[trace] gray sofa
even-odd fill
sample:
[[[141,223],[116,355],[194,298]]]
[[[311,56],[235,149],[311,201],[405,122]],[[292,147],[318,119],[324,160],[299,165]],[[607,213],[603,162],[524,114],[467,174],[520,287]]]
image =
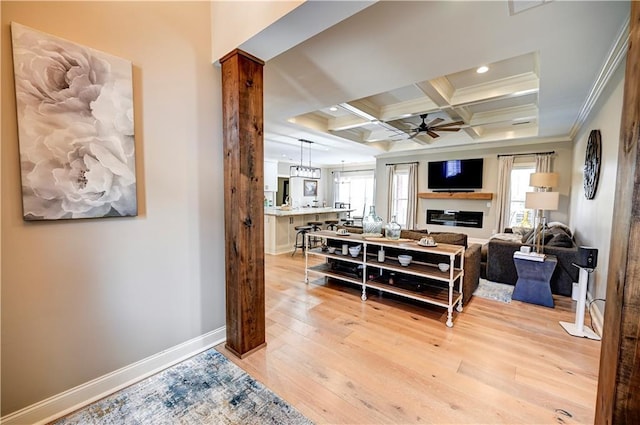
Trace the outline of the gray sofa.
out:
[[[567,296],[571,296],[573,282],[578,282],[578,268],[571,264],[578,262],[578,248],[566,228],[553,226],[545,235],[544,253],[556,256],[558,262],[551,279],[551,287],[552,293]],[[486,255],[486,261],[483,257],[483,263],[486,263],[486,278],[491,281],[515,285],[517,278],[517,274],[512,255],[524,245],[534,247],[532,233],[524,234],[522,241],[511,241],[492,238],[483,248],[483,256]]]

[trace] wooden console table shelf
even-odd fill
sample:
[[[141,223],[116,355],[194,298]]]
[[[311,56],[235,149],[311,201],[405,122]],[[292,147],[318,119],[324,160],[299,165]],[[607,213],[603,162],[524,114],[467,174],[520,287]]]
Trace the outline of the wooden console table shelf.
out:
[[[492,200],[493,196],[493,193],[475,192],[425,192],[421,193],[418,193],[418,198],[427,199],[460,199],[483,200]]]
[[[396,241],[380,238],[367,238],[359,234],[339,235],[332,231],[327,230],[306,233],[307,246],[312,238],[321,238],[326,245],[335,248],[335,252],[324,251],[320,248],[310,248],[305,251],[305,282],[309,284],[309,274],[312,273],[357,285],[362,288],[361,300],[367,301],[366,289],[372,289],[442,307],[447,309],[446,327],[453,327],[453,310],[462,311],[463,296],[462,291],[464,272],[464,256],[465,250],[464,246],[442,244],[432,247],[418,246],[417,241],[404,239]],[[361,250],[356,257],[341,253],[343,244],[350,246],[360,246]],[[414,260],[408,265],[403,267],[397,259],[400,254],[411,254]],[[308,260],[310,255],[323,258],[326,262],[310,266]],[[441,271],[438,267],[438,263],[445,263],[449,265],[448,271]],[[384,261],[378,261],[378,252],[381,248],[385,251]]]

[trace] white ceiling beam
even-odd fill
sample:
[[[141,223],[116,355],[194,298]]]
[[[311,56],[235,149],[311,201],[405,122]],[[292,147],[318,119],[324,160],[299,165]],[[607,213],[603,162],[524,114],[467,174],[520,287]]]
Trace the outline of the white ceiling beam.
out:
[[[375,107],[369,103],[362,100],[358,100],[340,104],[339,106],[353,114],[357,116],[368,120],[372,122],[380,120],[380,111]]]
[[[417,85],[423,92],[437,103],[444,106],[452,103],[451,100],[455,93],[456,89],[445,76],[437,78],[431,80],[422,82]],[[433,95],[437,93],[437,96]]]
[[[491,124],[493,123],[510,122],[537,121],[538,117],[538,110],[537,105],[529,104],[527,105],[522,105],[495,110],[475,113],[468,122],[472,126]]]
[[[492,100],[499,98],[519,96],[532,93],[539,91],[539,77],[533,72],[529,72],[514,76],[492,81],[487,83],[456,89],[454,94],[450,100],[450,104],[454,106],[465,105]]]
[[[440,107],[428,97],[422,97],[424,98],[419,98],[384,106],[380,108],[380,120],[386,122],[430,112],[437,111]]]
[[[333,131],[340,131],[358,127],[371,123],[366,119],[359,116],[351,115],[345,115],[343,116],[335,117],[328,120],[328,130]]]
[[[306,114],[302,115],[288,119],[288,122],[308,128],[314,130],[326,133],[330,131],[327,124],[327,120],[319,117],[313,114]]]

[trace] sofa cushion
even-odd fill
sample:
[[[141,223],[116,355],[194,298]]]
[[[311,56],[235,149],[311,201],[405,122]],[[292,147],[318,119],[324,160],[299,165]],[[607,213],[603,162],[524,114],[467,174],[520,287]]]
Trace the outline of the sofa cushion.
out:
[[[574,243],[571,237],[566,233],[564,229],[558,227],[554,227],[545,232],[545,246],[552,246],[565,247],[569,248],[574,246]]]
[[[509,241],[516,242],[521,242],[522,240],[522,235],[520,235],[516,233],[498,233],[491,236],[490,239],[496,239]]]
[[[466,248],[468,247],[467,242],[467,235],[463,233],[445,232],[428,232],[428,230],[422,230],[415,229],[411,230],[401,230],[401,238],[405,238],[417,240],[428,236],[432,237],[436,243],[450,244],[455,245],[460,245]]]
[[[467,241],[467,234],[462,233],[446,232],[430,232],[429,236],[433,237],[435,242],[438,243],[457,245],[465,246],[463,247],[468,248]]]
[[[546,225],[550,228],[559,228],[563,230],[571,239],[573,236],[571,229],[566,225],[560,222],[550,222]]]
[[[414,230],[406,230],[402,229],[400,237],[403,238],[412,239],[416,240],[420,240],[421,238],[429,236],[429,235],[428,231],[424,230],[412,229]]]

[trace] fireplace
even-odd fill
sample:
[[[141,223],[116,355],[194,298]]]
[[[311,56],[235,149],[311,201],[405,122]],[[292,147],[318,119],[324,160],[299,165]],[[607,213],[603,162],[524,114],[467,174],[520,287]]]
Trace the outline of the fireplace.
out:
[[[428,209],[426,212],[426,220],[427,224],[464,227],[481,228],[483,227],[483,213],[474,211],[441,210],[432,210]]]

